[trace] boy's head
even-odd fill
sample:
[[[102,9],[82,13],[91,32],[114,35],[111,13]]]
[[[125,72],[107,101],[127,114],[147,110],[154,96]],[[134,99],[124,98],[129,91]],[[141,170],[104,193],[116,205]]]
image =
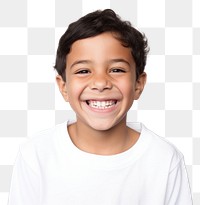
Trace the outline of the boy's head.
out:
[[[67,30],[60,39],[56,58],[55,68],[60,76],[62,76],[63,80],[66,81],[66,71],[65,73],[66,67],[67,55],[69,54],[72,44],[78,40],[96,36],[105,32],[112,32],[115,37],[121,42],[123,46],[131,48],[131,53],[136,65],[136,79],[143,73],[146,63],[146,59],[148,51],[149,51],[148,47],[147,40],[144,35],[131,26],[131,23],[127,21],[122,21],[118,15],[116,15],[114,11],[110,9],[107,9],[102,11],[99,10],[88,14],[84,16],[77,21],[69,25]]]

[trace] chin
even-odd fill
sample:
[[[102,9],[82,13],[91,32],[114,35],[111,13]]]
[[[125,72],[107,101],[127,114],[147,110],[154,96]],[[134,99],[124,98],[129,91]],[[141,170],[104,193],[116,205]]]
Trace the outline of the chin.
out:
[[[105,121],[101,123],[100,122],[92,123],[92,125],[89,125],[91,128],[97,131],[107,131],[115,127],[117,125],[114,123],[109,123]]]
[[[91,128],[97,131],[106,131],[112,128],[112,126],[108,126],[104,124],[105,125],[97,124],[92,124],[94,125],[89,125]]]

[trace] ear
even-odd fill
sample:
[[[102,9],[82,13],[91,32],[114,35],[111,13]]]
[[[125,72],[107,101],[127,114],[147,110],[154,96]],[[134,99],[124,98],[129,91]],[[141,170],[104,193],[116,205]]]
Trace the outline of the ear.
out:
[[[135,91],[134,100],[138,100],[143,91],[144,87],[146,83],[147,76],[145,72],[144,72],[141,74],[140,75],[136,81],[135,86]]]
[[[67,101],[68,103],[68,96],[66,83],[60,75],[57,75],[56,77],[56,81],[59,89],[62,95],[66,102]]]

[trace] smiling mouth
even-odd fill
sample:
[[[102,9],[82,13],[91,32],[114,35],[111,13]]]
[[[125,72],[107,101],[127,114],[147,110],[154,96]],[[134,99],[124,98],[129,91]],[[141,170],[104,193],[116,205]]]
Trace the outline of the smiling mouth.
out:
[[[102,110],[105,109],[111,108],[115,106],[117,104],[117,100],[107,100],[103,101],[93,100],[86,100],[87,105],[91,107],[91,108],[102,109]]]

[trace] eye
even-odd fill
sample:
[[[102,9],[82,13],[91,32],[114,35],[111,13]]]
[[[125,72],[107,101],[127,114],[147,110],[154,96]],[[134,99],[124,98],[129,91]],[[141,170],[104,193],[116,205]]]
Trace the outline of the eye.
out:
[[[122,68],[112,68],[111,71],[113,73],[125,73],[125,70]]]
[[[90,72],[90,71],[86,69],[81,69],[83,70],[79,70],[74,73],[76,74],[89,74]]]

